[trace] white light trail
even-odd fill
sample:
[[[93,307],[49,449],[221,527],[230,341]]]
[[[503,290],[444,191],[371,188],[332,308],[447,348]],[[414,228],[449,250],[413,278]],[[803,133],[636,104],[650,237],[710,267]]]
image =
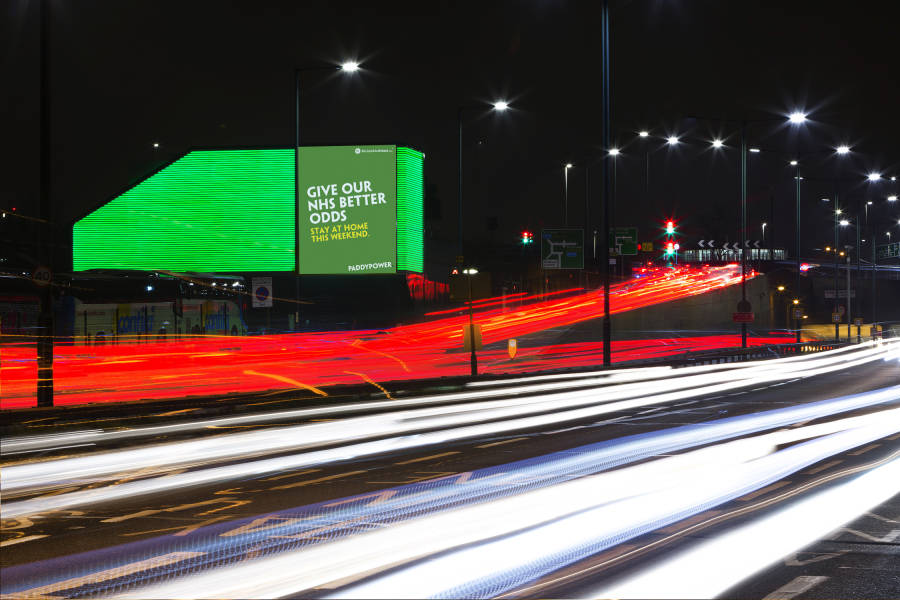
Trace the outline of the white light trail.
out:
[[[337,592],[335,597],[488,597],[598,551],[744,494],[834,454],[900,430],[900,408],[823,424],[776,432],[592,476],[506,498],[447,511],[334,542],[230,566],[225,572],[213,570],[126,593],[123,597],[193,598],[198,597],[280,597],[392,568],[389,574]],[[774,446],[811,437],[824,436],[774,453]],[[396,565],[439,553],[438,557],[400,567]]]
[[[854,353],[850,360],[832,355],[809,361],[806,370],[791,364],[778,365],[778,361],[764,361],[757,370],[741,369],[742,378],[717,384],[717,374],[705,374],[678,379],[692,386],[671,392],[673,381],[631,384],[597,390],[584,390],[517,399],[462,405],[450,411],[446,406],[268,430],[117,452],[6,467],[2,483],[4,493],[88,480],[101,475],[112,477],[130,470],[165,465],[199,464],[237,455],[252,456],[280,449],[307,447],[331,441],[350,442],[376,436],[400,436],[270,459],[258,460],[91,489],[5,503],[3,515],[12,517],[180,487],[303,467],[400,450],[590,418],[605,414],[707,394],[763,383],[820,374],[880,360],[885,354],[884,348],[872,347]],[[412,435],[402,435],[440,427],[447,429]],[[491,419],[506,419],[484,423]]]

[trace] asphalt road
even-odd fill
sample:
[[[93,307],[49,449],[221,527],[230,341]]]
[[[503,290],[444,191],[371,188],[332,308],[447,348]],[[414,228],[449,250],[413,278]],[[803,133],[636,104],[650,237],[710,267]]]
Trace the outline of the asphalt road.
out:
[[[53,561],[32,567],[48,571],[66,564],[73,554],[115,548],[122,544],[165,538],[178,545],[206,526],[226,527],[232,521],[257,517],[254,527],[262,527],[305,505],[368,495],[375,498],[390,487],[442,478],[463,478],[471,471],[626,436],[857,393],[900,384],[900,366],[880,361],[852,369],[774,385],[765,385],[673,403],[607,414],[603,418],[468,440],[325,465],[135,497],[118,501],[3,520],[1,568],[29,569],[30,562]],[[796,588],[815,582],[795,597],[898,597],[897,537],[897,499],[868,521],[846,526],[862,535],[847,533],[844,538],[826,540],[730,591],[729,595],[759,599],[800,577],[827,577],[813,580],[801,579]],[[711,535],[749,516],[742,513],[734,519],[716,522],[698,533],[693,530],[639,556],[596,572],[589,566],[610,557],[597,557],[565,572],[585,571],[569,578],[552,577],[529,590],[520,590],[521,595],[566,597],[590,588],[597,577],[617,577],[661,552],[669,552],[703,535]],[[815,466],[756,495],[716,509],[718,514],[759,504],[761,512],[772,508],[765,501],[852,466],[876,461],[900,448],[896,435],[861,453],[833,457],[820,471]],[[679,531],[677,527],[630,543],[628,547],[646,545]],[[880,569],[876,579],[864,575],[863,569]],[[140,477],[140,473],[124,474],[119,482]],[[691,518],[682,528],[697,523]],[[808,556],[829,556],[812,561]]]

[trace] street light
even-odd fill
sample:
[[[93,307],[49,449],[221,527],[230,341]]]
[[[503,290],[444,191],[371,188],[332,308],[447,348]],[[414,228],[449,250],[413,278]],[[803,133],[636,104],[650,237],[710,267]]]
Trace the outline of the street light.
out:
[[[762,151],[758,148],[749,148],[749,152],[754,153],[759,153]]]
[[[472,378],[477,376],[477,362],[476,347],[475,330],[473,317],[472,282],[472,277],[478,274],[477,268],[471,267],[463,270],[463,273],[467,276],[469,309],[469,334],[470,356],[470,370]]]
[[[667,139],[667,144],[670,145],[677,145],[679,142],[679,138],[676,136],[669,136]]]
[[[807,119],[807,115],[803,112],[795,111],[789,115],[789,121],[793,124],[800,124],[804,123]]]
[[[620,152],[619,149],[615,148],[613,148],[609,150],[609,155],[613,157],[614,157],[618,156]]]
[[[722,148],[723,144],[723,141],[719,139],[714,139],[711,143],[712,147],[715,148]]]
[[[889,195],[887,198],[888,201],[893,202],[897,201],[897,195]]]
[[[649,136],[649,132],[645,130],[643,130],[638,133],[639,137],[645,138]]]
[[[566,163],[564,167],[564,224],[568,226],[568,170],[574,167],[571,163]]]
[[[790,163],[791,166],[796,166],[798,165],[798,161],[796,160],[791,160]]]
[[[294,178],[295,182],[299,182],[299,156],[301,139],[300,134],[300,127],[301,73],[312,71],[333,71],[338,70],[342,72],[351,74],[359,70],[359,63],[347,60],[337,66],[333,65],[323,65],[295,68],[295,137]],[[295,291],[297,304],[294,317],[295,329],[299,325],[300,317],[299,307],[300,303],[300,253],[295,252]],[[295,234],[299,236],[301,219],[300,210],[299,185],[295,185]]]
[[[458,106],[458,209],[458,255],[463,257],[463,225],[462,176],[463,118],[464,111],[483,107],[481,105]],[[509,103],[504,100],[497,100],[491,103],[492,110],[499,112],[503,112],[509,109]]]
[[[867,175],[867,177],[868,181],[873,182],[877,181],[881,179],[881,174],[876,172],[872,172]]]
[[[847,226],[850,224],[848,220],[844,219],[843,219],[839,221],[839,224],[842,226]]]

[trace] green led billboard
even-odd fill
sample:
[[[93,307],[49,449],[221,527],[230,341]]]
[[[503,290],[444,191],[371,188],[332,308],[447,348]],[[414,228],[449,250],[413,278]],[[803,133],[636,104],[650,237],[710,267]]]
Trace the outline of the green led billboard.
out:
[[[363,274],[396,272],[397,219],[396,146],[329,146],[325,147],[301,147],[298,152],[299,224],[298,228],[299,266],[300,274]]]
[[[405,147],[397,147],[397,269],[401,270],[422,273],[424,266],[423,250],[424,246],[423,211],[424,189],[424,154]]]
[[[220,150],[191,152],[75,223],[73,230],[73,267],[75,271],[96,268],[223,272],[260,271],[292,271],[295,264],[294,190],[293,149],[255,149],[251,150]]]
[[[360,274],[423,270],[423,154],[412,149],[390,145],[321,147],[295,149],[194,150],[127,190],[73,225],[73,268],[77,271],[91,269],[120,269],[219,272],[294,272],[298,250],[300,274]],[[295,189],[294,158],[298,157],[299,184]]]

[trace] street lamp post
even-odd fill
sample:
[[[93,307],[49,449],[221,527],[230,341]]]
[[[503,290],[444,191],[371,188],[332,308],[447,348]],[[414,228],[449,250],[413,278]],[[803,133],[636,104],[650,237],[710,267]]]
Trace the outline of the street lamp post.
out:
[[[604,273],[603,278],[604,294],[604,314],[602,324],[603,346],[603,366],[611,366],[611,330],[610,307],[609,228],[611,191],[609,169],[609,150],[611,146],[610,91],[610,79],[609,0],[601,0],[601,67],[602,77],[601,100],[601,119],[602,139],[601,144],[604,151],[601,164],[602,178],[602,192],[603,208],[601,258]]]
[[[458,123],[458,255],[463,257],[463,203],[462,199],[463,195],[462,165],[463,161],[463,115],[465,110],[477,109],[483,107],[480,105],[459,106],[457,111]],[[491,105],[493,110],[502,112],[508,109],[509,105],[506,101],[498,100]]]
[[[568,226],[568,170],[574,166],[570,163],[566,163],[564,167],[564,224]]]
[[[838,312],[839,301],[838,296],[838,249],[840,244],[839,235],[839,221],[838,217],[842,211],[837,206],[839,197],[835,196],[834,225],[834,245],[833,249],[834,253],[833,268],[834,299],[833,308],[833,314]],[[835,329],[835,342],[839,342],[839,322],[835,321],[834,325]]]
[[[359,63],[354,61],[346,61],[338,65],[320,65],[294,68],[295,80],[294,84],[295,98],[295,142],[294,146],[295,152],[294,168],[295,196],[295,240],[299,240],[300,232],[300,221],[301,217],[300,210],[299,187],[299,162],[301,121],[300,117],[301,93],[301,73],[315,71],[340,71],[346,73],[356,73],[359,69]],[[299,329],[300,311],[299,312],[301,291],[300,282],[300,262],[299,247],[295,252],[295,292],[296,308],[294,317],[295,329]]]

